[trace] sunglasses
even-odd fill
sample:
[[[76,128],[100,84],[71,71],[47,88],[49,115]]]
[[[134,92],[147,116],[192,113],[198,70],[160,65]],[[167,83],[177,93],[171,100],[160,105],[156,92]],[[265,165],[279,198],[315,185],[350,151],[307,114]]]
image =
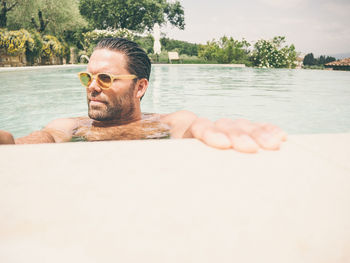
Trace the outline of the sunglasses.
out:
[[[87,87],[90,85],[94,78],[96,78],[96,80],[99,86],[103,89],[108,89],[112,84],[114,80],[119,79],[129,79],[129,80],[137,78],[137,76],[135,75],[113,75],[106,73],[100,73],[93,75],[91,73],[87,72],[80,72],[78,74],[80,81],[81,82],[83,86]]]

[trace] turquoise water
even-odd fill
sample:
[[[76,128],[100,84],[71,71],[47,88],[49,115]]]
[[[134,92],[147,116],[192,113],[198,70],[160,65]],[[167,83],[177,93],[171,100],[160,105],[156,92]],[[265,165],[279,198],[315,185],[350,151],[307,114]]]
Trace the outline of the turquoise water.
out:
[[[255,121],[268,122],[278,125],[291,134],[350,132],[350,72],[309,70],[269,69],[238,68],[216,65],[153,65],[150,86],[142,101],[142,111],[147,112],[167,113],[186,109],[213,120],[224,117],[235,118],[245,118]],[[13,133],[16,137],[25,135],[33,131],[40,129],[50,121],[57,118],[79,116],[87,116],[85,89],[81,85],[76,74],[85,68],[85,66],[71,68],[37,69],[12,72],[0,72],[0,129],[7,130]]]

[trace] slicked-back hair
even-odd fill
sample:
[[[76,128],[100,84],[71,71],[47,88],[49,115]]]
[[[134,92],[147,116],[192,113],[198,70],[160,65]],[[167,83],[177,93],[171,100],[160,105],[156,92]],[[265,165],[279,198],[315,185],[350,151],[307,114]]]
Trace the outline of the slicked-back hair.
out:
[[[151,63],[149,58],[144,50],[136,43],[132,41],[126,39],[120,38],[105,38],[98,42],[97,47],[96,45],[95,50],[100,49],[107,49],[118,52],[122,53],[126,56],[127,60],[127,70],[132,74],[136,75],[139,79],[146,78],[148,81],[150,76],[151,70]]]

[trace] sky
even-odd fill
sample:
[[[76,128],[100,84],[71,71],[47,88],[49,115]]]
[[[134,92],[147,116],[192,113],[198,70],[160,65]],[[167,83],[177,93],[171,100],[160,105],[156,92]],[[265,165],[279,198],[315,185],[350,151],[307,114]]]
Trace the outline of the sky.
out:
[[[209,40],[218,39],[224,35],[231,36],[235,39],[240,40],[244,38],[251,43],[260,39],[270,39],[277,35],[286,36],[287,44],[294,44],[298,52],[300,52],[304,55],[311,52],[315,55],[333,55],[341,53],[350,53],[350,0],[210,0],[180,0],[185,12],[185,30],[182,31],[170,26],[160,28],[162,32],[166,33],[167,37],[194,43],[200,43],[204,44]]]

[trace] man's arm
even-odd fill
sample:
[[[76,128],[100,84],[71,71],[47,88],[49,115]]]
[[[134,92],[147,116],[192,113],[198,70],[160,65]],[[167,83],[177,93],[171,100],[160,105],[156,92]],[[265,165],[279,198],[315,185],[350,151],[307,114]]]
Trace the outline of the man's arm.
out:
[[[0,144],[29,144],[48,143],[65,142],[69,141],[72,137],[72,132],[77,122],[73,119],[58,119],[49,123],[46,127],[39,131],[36,131],[26,136],[20,138],[14,139],[11,133],[4,131],[0,131]]]
[[[163,116],[160,120],[167,124],[171,127],[170,131],[173,138],[195,138],[200,140],[211,147],[222,149],[228,149],[232,148],[240,152],[253,153],[257,152],[260,148],[268,150],[277,150],[281,147],[282,142],[286,140],[286,134],[279,128],[270,124],[266,124],[254,123],[247,120],[241,120],[221,119],[215,122],[203,118],[199,118],[193,113],[186,111],[181,111]]]
[[[15,139],[15,144],[30,144],[49,143],[55,143],[55,139],[54,138],[50,133],[43,130],[39,130],[41,131],[35,131],[32,133],[26,136],[19,138]]]

